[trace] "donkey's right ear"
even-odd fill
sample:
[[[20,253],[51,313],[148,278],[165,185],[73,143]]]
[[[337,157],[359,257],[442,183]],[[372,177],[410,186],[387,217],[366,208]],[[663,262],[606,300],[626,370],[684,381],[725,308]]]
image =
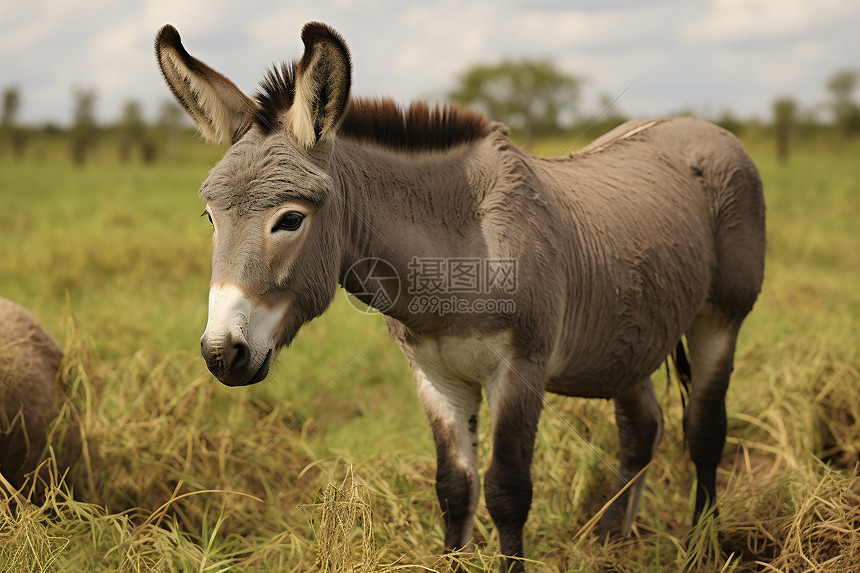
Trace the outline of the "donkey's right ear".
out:
[[[194,120],[199,131],[206,140],[217,143],[233,143],[251,126],[258,105],[236,87],[230,80],[193,57],[183,48],[178,31],[172,25],[165,25],[158,33],[155,40],[155,52],[162,73],[174,95]]]

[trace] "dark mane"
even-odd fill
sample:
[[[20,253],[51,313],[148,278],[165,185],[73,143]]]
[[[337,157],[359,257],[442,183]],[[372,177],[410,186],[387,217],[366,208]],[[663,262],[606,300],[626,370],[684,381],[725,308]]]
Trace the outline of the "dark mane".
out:
[[[432,106],[422,101],[413,102],[405,110],[389,99],[353,98],[338,130],[338,137],[373,144],[398,151],[442,150],[479,139],[489,134],[489,125],[484,115],[476,111],[450,104],[440,104]]]
[[[489,125],[484,115],[476,111],[450,104],[430,105],[421,101],[412,102],[405,110],[389,98],[352,98],[337,131],[339,137],[359,142],[373,144],[397,151],[443,150],[482,138],[489,133]],[[256,122],[268,132],[279,128],[279,116],[293,105],[295,94],[296,62],[274,67],[268,71],[254,98],[259,106],[256,113]]]
[[[293,105],[295,94],[295,85],[297,62],[282,63],[280,67],[274,67],[268,71],[261,84],[259,90],[254,97],[259,107],[256,114],[256,121],[260,126],[269,131],[277,130],[279,123],[279,115],[287,110]]]

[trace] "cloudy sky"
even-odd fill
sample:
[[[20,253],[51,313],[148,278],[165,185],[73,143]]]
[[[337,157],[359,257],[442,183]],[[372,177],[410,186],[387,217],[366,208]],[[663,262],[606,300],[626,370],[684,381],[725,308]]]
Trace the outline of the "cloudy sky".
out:
[[[115,121],[125,101],[139,99],[149,118],[170,94],[160,77],[151,46],[158,27],[169,22],[178,28],[188,51],[232,79],[241,88],[251,94],[266,69],[273,63],[301,56],[300,28],[306,21],[322,20],[340,31],[350,45],[354,66],[354,94],[389,95],[404,103],[414,98],[437,98],[452,88],[458,74],[471,64],[499,61],[503,58],[550,57],[563,71],[587,79],[584,108],[599,108],[599,96],[617,97],[620,112],[638,116],[657,116],[688,109],[712,118],[729,109],[738,116],[769,119],[773,99],[789,95],[808,107],[827,100],[826,81],[837,69],[860,68],[860,0],[465,0],[460,1],[328,0],[22,0],[5,2],[0,13],[0,88],[17,85],[23,93],[22,121],[69,123],[74,89],[94,88],[98,95],[98,119]]]

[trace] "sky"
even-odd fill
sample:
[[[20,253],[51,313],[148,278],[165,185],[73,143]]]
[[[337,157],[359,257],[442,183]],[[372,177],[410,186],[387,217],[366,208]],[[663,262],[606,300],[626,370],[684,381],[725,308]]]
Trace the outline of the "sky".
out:
[[[349,44],[353,61],[353,95],[389,96],[404,104],[416,98],[436,100],[454,88],[458,76],[472,64],[497,62],[505,58],[550,58],[561,71],[584,79],[582,113],[599,113],[602,98],[617,99],[617,111],[632,117],[659,117],[687,110],[712,119],[728,111],[740,118],[769,120],[774,99],[791,96],[805,109],[827,103],[827,81],[838,69],[860,69],[860,0],[472,0],[451,1],[335,0],[4,0],[0,13],[0,89],[16,85],[22,92],[21,122],[70,124],[76,88],[97,90],[96,118],[105,123],[117,120],[126,101],[139,100],[148,119],[154,118],[161,104],[172,97],[160,75],[153,52],[154,34],[167,22],[177,27],[188,52],[224,74],[250,96],[271,64],[301,57],[300,29],[306,21],[322,21],[337,29]]]

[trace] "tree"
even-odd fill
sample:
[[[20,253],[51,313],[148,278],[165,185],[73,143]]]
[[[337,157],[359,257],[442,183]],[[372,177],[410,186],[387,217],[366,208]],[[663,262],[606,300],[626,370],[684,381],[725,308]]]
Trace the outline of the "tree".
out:
[[[797,106],[795,100],[788,98],[782,98],[774,101],[774,106],[775,128],[777,140],[777,156],[780,161],[788,161],[791,135],[795,121]]]
[[[0,112],[0,140],[10,142],[12,147],[14,156],[20,159],[23,155],[26,144],[26,135],[23,129],[17,124],[17,115],[20,108],[20,104],[21,100],[20,91],[17,87],[10,87],[3,90],[2,101],[2,112]]]
[[[142,151],[145,147],[145,126],[142,118],[141,107],[140,103],[131,99],[124,106],[119,126],[120,135],[119,148],[120,161],[126,162],[130,159],[132,148],[139,147]]]
[[[848,135],[860,133],[860,109],[853,96],[854,91],[860,81],[860,70],[843,70],[836,73],[828,83],[828,89],[832,95],[832,103],[836,124]]]
[[[72,151],[72,158],[75,163],[81,164],[85,162],[87,154],[96,141],[97,135],[97,128],[94,116],[94,107],[96,96],[95,90],[76,90],[74,95],[75,99],[74,117],[71,135]]]
[[[10,87],[4,90],[2,98],[2,113],[0,113],[0,128],[7,129],[14,125],[16,121],[16,116],[20,106],[20,93],[17,87]]]
[[[172,100],[166,100],[161,106],[157,123],[157,130],[159,134],[160,146],[163,150],[163,154],[168,160],[173,161],[179,158],[180,144],[180,134],[182,125],[182,121],[185,116],[183,109]]]
[[[513,130],[520,133],[528,144],[536,136],[559,131],[564,123],[572,123],[578,105],[581,80],[561,72],[548,60],[507,60],[495,65],[475,65],[459,77],[459,86],[448,95],[454,101],[479,107],[492,119],[504,122]]]

